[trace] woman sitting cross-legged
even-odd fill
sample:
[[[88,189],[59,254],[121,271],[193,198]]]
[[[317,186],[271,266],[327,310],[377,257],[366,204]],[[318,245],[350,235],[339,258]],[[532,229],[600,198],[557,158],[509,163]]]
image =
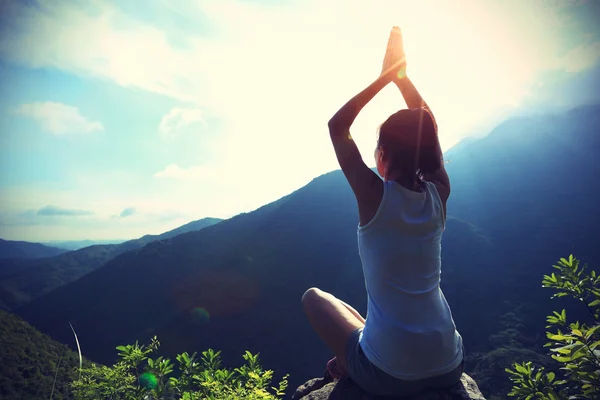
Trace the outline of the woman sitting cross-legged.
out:
[[[333,378],[348,376],[365,391],[375,395],[411,395],[428,388],[440,388],[452,386],[459,381],[464,368],[462,339],[456,328],[449,306],[440,288],[441,240],[445,227],[446,205],[450,192],[450,182],[444,166],[434,116],[405,73],[406,66],[400,30],[394,26],[389,40],[381,76],[342,107],[329,121],[330,134],[339,164],[353,191],[358,203],[358,246],[365,280],[368,304],[366,319],[349,305],[330,294],[316,288],[307,289],[302,299],[303,308],[311,325],[336,356],[327,365]],[[364,163],[357,147],[350,134],[350,127],[360,111],[381,89],[393,81],[400,90],[408,107],[393,114],[380,126],[375,155],[377,169],[381,178]]]

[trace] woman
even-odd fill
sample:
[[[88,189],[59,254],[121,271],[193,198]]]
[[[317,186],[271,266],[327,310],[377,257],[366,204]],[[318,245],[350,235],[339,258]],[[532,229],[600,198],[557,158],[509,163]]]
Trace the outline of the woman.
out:
[[[332,295],[315,288],[308,289],[302,299],[303,308],[312,326],[336,356],[328,364],[328,370],[334,378],[348,376],[367,392],[377,395],[410,395],[431,387],[447,387],[459,382],[464,367],[462,339],[456,328],[447,302],[440,288],[441,238],[445,225],[446,203],[450,193],[450,182],[444,167],[435,121],[431,112],[405,73],[406,66],[400,29],[394,26],[389,39],[381,76],[342,107],[329,121],[329,130],[339,164],[357,199],[359,219],[358,242],[365,280],[368,303],[366,319],[350,306]],[[381,125],[375,154],[377,169],[383,180],[366,166],[350,134],[350,127],[360,111],[389,82],[395,82],[409,107],[392,115]]]

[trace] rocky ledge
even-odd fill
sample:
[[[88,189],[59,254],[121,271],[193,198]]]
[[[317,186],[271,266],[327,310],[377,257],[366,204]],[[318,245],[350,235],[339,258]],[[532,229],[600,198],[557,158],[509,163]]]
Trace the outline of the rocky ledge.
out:
[[[364,392],[350,379],[346,378],[334,381],[328,374],[322,378],[316,378],[311,380],[300,386],[292,396],[292,400],[391,400],[486,400],[480,391],[475,381],[464,372],[460,382],[449,388],[444,389],[428,390],[412,396],[396,397],[377,397]]]

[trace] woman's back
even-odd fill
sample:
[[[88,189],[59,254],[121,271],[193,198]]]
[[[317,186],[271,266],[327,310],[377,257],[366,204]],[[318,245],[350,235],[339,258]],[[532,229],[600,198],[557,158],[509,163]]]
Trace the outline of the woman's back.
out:
[[[366,356],[375,365],[392,376],[407,380],[419,379],[443,374],[456,368],[462,360],[462,339],[456,330],[449,307],[440,288],[441,239],[444,228],[444,208],[436,187],[433,183],[425,181],[422,192],[412,192],[393,181],[385,181],[383,196],[375,217],[367,224],[358,228],[359,251],[363,266],[368,298],[368,308],[366,322],[360,342]]]

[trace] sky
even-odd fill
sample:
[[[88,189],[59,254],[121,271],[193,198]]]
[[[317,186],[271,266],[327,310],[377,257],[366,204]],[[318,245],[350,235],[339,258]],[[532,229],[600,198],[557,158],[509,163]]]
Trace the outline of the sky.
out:
[[[0,238],[33,241],[96,239],[128,239],[163,232],[204,216],[227,218],[259,207],[292,192],[319,175],[338,168],[327,130],[327,120],[348,100],[379,76],[390,27],[398,25],[403,31],[409,76],[431,107],[439,124],[441,146],[446,150],[464,138],[485,135],[503,118],[532,110],[565,108],[599,99],[582,77],[598,73],[600,56],[600,2],[593,0],[459,0],[455,1],[259,0],[84,0],[2,0],[0,10]],[[396,88],[389,85],[362,111],[351,130],[366,162],[372,167],[376,127],[391,113],[406,106]]]

